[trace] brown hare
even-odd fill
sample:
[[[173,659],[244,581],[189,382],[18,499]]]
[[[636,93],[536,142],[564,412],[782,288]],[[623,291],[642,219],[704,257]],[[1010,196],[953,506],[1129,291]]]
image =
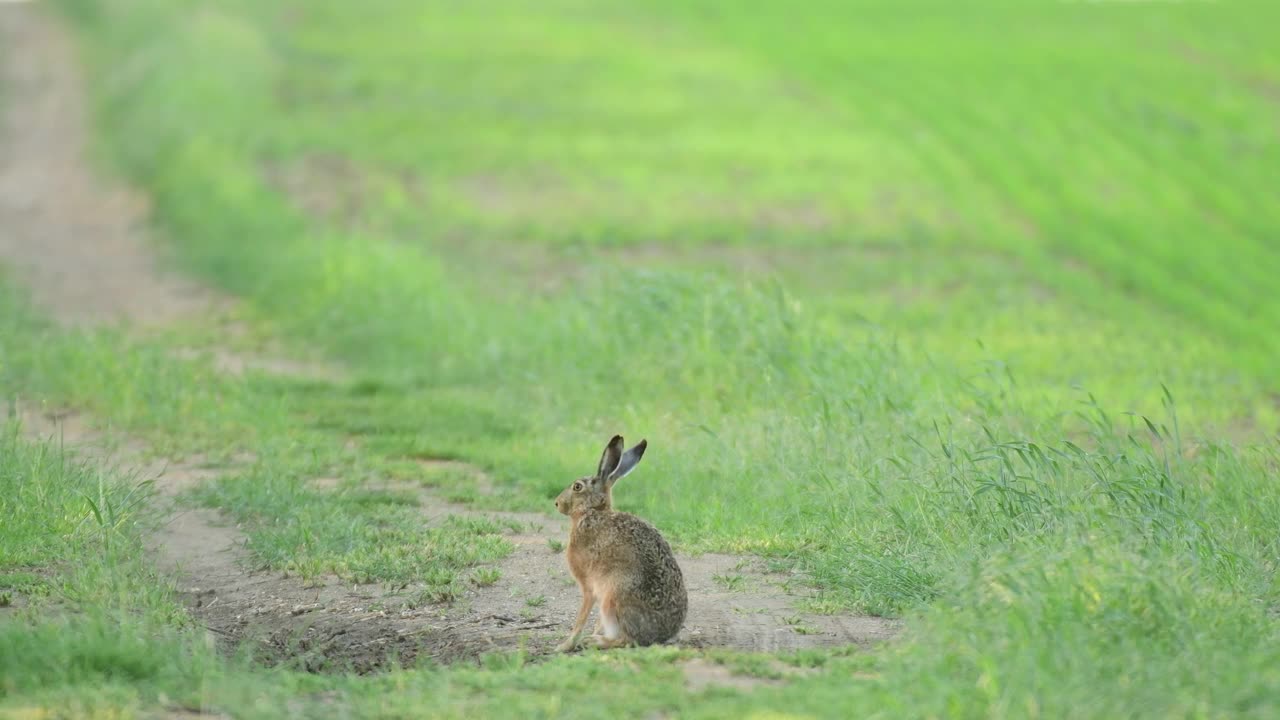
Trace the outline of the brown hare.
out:
[[[622,436],[614,436],[605,448],[596,475],[577,479],[556,498],[556,508],[572,520],[566,557],[581,590],[582,602],[569,638],[557,647],[557,651],[575,650],[593,606],[599,603],[599,620],[590,641],[599,648],[662,643],[677,635],[683,624],[687,610],[687,595],[681,571],[668,543],[652,525],[633,515],[612,510],[611,487],[638,464],[648,444],[644,440],[624,453]]]

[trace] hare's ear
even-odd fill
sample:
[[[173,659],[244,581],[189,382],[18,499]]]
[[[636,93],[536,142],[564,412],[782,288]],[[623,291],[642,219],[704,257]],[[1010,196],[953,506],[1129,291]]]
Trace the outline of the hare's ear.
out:
[[[630,473],[640,461],[647,447],[647,440],[641,440],[637,445],[623,453],[617,466],[607,478],[607,485],[610,487],[618,480]]]
[[[615,435],[610,441],[603,452],[597,472],[597,478],[603,480],[609,478],[611,474],[615,472],[621,459],[624,441],[622,435]]]

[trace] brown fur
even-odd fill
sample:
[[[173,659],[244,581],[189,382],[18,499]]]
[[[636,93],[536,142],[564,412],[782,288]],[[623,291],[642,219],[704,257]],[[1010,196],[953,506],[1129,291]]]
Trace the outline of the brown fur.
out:
[[[679,632],[687,612],[687,595],[681,571],[667,542],[652,525],[633,515],[612,510],[611,490],[613,483],[632,469],[647,446],[643,442],[624,455],[621,451],[622,437],[617,436],[606,449],[596,476],[577,479],[556,500],[557,509],[572,519],[567,560],[582,593],[582,603],[569,638],[560,647],[563,651],[575,647],[593,605],[600,604],[600,618],[592,641],[599,646],[648,645],[667,641]]]

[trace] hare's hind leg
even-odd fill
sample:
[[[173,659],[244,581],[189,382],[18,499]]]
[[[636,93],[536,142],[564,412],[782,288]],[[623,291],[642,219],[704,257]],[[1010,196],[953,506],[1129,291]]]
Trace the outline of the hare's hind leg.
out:
[[[611,594],[602,597],[600,603],[599,622],[603,632],[592,637],[592,642],[597,648],[606,649],[631,645],[632,641],[625,632],[618,618],[618,610],[615,596]]]
[[[630,641],[623,639],[617,639],[611,640],[601,636],[591,636],[591,645],[598,649],[604,650],[617,648],[628,647],[634,645]]]

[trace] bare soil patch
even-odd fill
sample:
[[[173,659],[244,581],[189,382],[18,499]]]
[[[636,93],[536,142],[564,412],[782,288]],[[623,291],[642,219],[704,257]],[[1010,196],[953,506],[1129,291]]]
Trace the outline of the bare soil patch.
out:
[[[897,623],[881,618],[846,615],[817,615],[796,609],[799,598],[782,587],[787,577],[765,572],[759,559],[725,554],[677,555],[689,592],[689,616],[674,643],[684,647],[706,648],[717,647],[753,651],[773,651],[867,643],[888,639],[896,633]],[[471,613],[510,624],[553,628],[539,639],[549,647],[563,638],[579,602],[579,592],[569,573],[564,556],[553,544],[568,541],[568,518],[530,513],[479,512],[424,494],[420,504],[425,513],[437,517],[452,515],[489,517],[514,521],[523,529],[509,537],[517,550],[500,564],[502,578],[493,586],[464,599]],[[739,576],[742,589],[728,589],[717,578]]]
[[[70,37],[39,8],[27,5],[0,5],[0,86],[4,91],[0,126],[0,256],[31,289],[35,300],[61,321],[73,325],[127,320],[136,325],[164,324],[204,310],[214,297],[200,286],[163,269],[146,240],[145,225],[148,209],[146,197],[121,186],[108,187],[89,170],[85,157],[88,141],[83,83]]]
[[[236,301],[171,270],[147,235],[149,204],[145,195],[94,174],[86,157],[89,144],[83,79],[68,32],[34,5],[0,5],[0,182],[0,262],[30,291],[33,301],[59,323],[74,327],[121,325],[144,332],[230,310]],[[207,354],[218,369],[237,375],[252,371],[332,381],[341,375],[336,369],[314,362],[220,348],[204,349],[174,348],[175,355],[186,357]],[[227,327],[229,334],[242,332],[237,327]]]

